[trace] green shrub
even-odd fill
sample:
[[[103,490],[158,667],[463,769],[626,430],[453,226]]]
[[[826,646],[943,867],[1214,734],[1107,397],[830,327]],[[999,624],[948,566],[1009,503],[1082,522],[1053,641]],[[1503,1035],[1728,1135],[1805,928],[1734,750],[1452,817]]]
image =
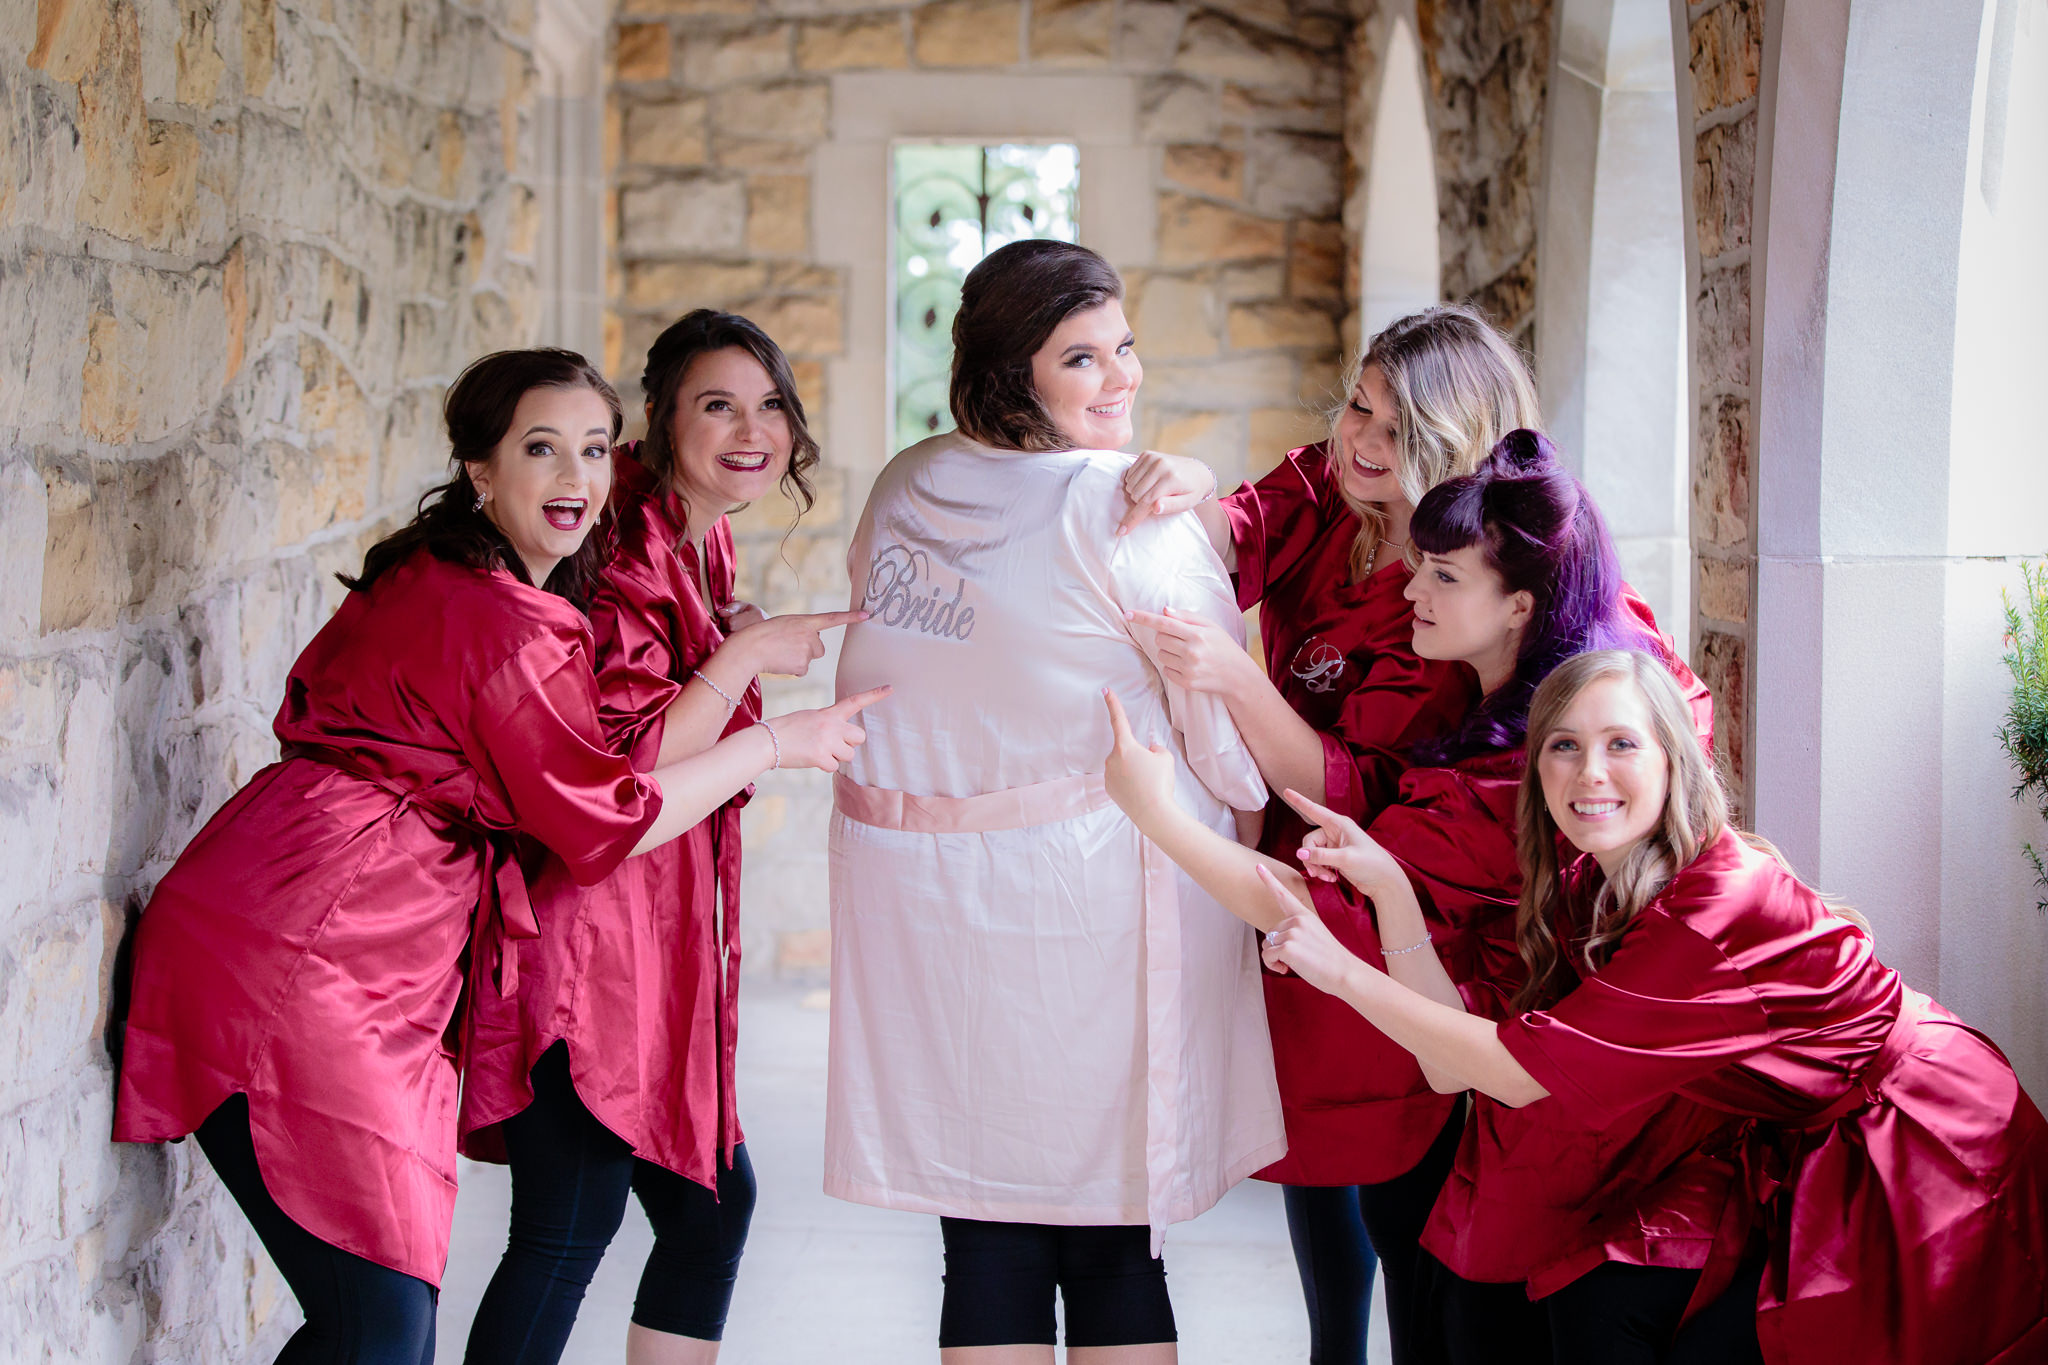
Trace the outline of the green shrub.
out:
[[[2004,660],[2012,677],[2012,699],[1998,737],[2020,776],[2012,797],[2039,803],[2044,818],[2048,818],[2048,563],[2038,567],[2022,563],[2023,603],[2016,607],[2007,593],[2003,593],[2006,624]],[[2042,852],[2029,843],[2022,849],[2037,875],[2037,885],[2048,890],[2048,871]],[[2048,910],[2048,897],[2037,902],[2037,909]]]

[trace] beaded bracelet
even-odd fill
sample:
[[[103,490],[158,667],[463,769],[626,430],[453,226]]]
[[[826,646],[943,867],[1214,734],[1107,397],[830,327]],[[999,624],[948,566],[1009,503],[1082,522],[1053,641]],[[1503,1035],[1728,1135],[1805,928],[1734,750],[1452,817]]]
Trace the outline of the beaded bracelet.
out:
[[[1426,936],[1422,941],[1408,947],[1399,949],[1387,949],[1383,946],[1382,951],[1383,957],[1388,957],[1413,953],[1431,945],[1432,940]]]
[[[708,687],[726,703],[729,716],[737,709],[740,703],[715,682],[699,670],[693,673],[694,677]]]
[[[774,760],[771,766],[771,770],[776,770],[780,768],[780,758],[781,754],[779,738],[771,725],[764,719],[756,723],[769,734],[774,752]]]

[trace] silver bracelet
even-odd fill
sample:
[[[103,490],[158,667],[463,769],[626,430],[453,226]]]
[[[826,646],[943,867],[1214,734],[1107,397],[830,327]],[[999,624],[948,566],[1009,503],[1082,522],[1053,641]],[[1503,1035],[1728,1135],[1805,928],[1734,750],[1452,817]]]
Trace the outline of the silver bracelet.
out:
[[[693,676],[708,687],[726,703],[729,717],[738,707],[741,703],[700,670],[694,672]]]
[[[1425,936],[1425,938],[1416,944],[1400,949],[1386,949],[1383,945],[1382,950],[1383,957],[1403,955],[1416,952],[1431,945],[1432,941],[1429,937]]]
[[[774,751],[774,760],[771,766],[771,770],[779,769],[781,753],[779,739],[771,725],[764,719],[756,723],[769,734]]]
[[[1193,506],[1200,506],[1217,498],[1220,486],[1220,481],[1213,468],[1198,460],[1211,475],[1212,488]]]

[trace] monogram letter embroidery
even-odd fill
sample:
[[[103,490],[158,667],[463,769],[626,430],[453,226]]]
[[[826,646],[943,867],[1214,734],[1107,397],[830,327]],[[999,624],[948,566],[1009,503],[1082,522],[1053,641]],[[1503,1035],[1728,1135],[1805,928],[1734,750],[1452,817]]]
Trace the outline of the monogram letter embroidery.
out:
[[[923,583],[932,573],[927,552],[893,545],[877,553],[872,561],[862,604],[875,624],[914,631],[943,639],[968,640],[973,630],[975,613],[971,607],[963,607],[965,580],[960,580],[949,600],[941,587]]]

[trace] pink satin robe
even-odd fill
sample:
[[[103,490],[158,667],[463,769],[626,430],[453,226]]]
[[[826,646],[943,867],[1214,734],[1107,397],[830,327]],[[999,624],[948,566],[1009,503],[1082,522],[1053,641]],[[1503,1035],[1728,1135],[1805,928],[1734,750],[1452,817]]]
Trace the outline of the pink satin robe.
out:
[[[1729,1275],[1757,1221],[1770,1248],[1757,1319],[1766,1358],[1775,1365],[1854,1361],[1862,1365],[2009,1365],[2048,1359],[2048,1126],[1997,1049],[1875,959],[1872,940],[1771,859],[1729,831],[1706,849],[1638,915],[1609,961],[1553,1007],[1502,1023],[1501,1041],[1573,1118],[1595,1127],[1674,1094],[1745,1121],[1739,1157],[1748,1196],[1728,1204],[1698,1302]]]
[[[511,837],[537,839],[586,882],[601,879],[627,854],[659,811],[660,793],[607,747],[599,722],[587,623],[566,601],[505,575],[445,564],[423,551],[346,601],[296,661],[274,729],[286,756],[259,773],[213,817],[157,887],[140,925],[114,1138],[149,1142],[186,1136],[233,1093],[248,1095],[252,1138],[266,1187],[292,1221],[332,1245],[438,1285],[445,1263],[454,1201],[460,1001],[519,989],[512,943],[537,933]]]
[[[1130,457],[1098,450],[1035,454],[990,449],[951,433],[903,451],[880,475],[850,552],[855,602],[875,615],[846,633],[838,680],[841,695],[889,682],[896,692],[864,714],[869,739],[837,778],[831,836],[834,988],[825,1163],[826,1192],[858,1203],[987,1220],[1075,1225],[1149,1224],[1155,1232],[1201,1213],[1240,1178],[1281,1154],[1282,1133],[1252,933],[1156,852],[1103,794],[1100,775],[1111,740],[1101,692],[1114,688],[1140,736],[1175,752],[1180,803],[1228,837],[1231,811],[1264,805],[1265,786],[1220,700],[1167,686],[1151,657],[1155,639],[1125,623],[1126,608],[1187,611],[1243,634],[1223,568],[1192,515],[1162,519],[1120,539],[1118,485]]]
[[[739,971],[740,811],[754,789],[750,786],[678,838],[626,861],[599,884],[584,889],[553,866],[534,885],[542,937],[521,946],[521,989],[516,999],[481,1001],[464,1094],[464,1153],[504,1161],[498,1124],[531,1103],[530,1068],[551,1043],[565,1038],[576,1092],[593,1114],[643,1158],[709,1187],[741,1139],[734,1080]],[[730,523],[722,517],[705,533],[709,603],[698,584],[696,547],[687,540],[685,509],[676,495],[659,496],[627,446],[618,455],[617,550],[591,603],[602,724],[613,746],[644,772],[656,766],[666,710],[691,674],[726,639],[717,610],[732,603],[737,572]],[[748,687],[725,733],[751,726],[761,716],[758,685]]]

